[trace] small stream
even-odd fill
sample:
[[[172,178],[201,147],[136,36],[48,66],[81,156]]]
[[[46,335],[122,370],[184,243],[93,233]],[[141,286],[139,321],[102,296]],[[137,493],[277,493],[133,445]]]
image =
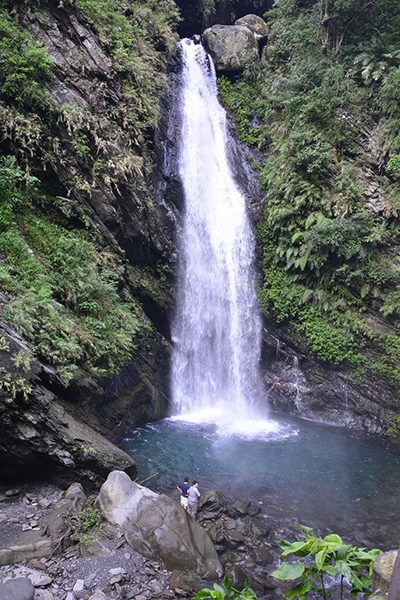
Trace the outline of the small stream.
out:
[[[338,533],[347,542],[369,548],[376,547],[386,550],[398,547],[400,535],[400,454],[397,448],[372,436],[296,418],[277,416],[269,434],[255,436],[223,435],[215,426],[168,419],[138,429],[133,436],[125,441],[124,449],[137,461],[140,481],[158,472],[146,485],[159,492],[171,492],[186,474],[192,479],[198,479],[200,489],[219,489],[230,497],[259,502],[265,520],[299,523],[313,527],[322,535],[331,532]]]

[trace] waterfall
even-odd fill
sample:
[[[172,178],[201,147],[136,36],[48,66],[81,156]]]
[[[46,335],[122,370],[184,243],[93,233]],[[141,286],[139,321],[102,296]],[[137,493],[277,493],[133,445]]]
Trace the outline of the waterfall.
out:
[[[256,417],[255,405],[262,397],[263,392],[258,368],[261,342],[261,321],[257,305],[252,264],[254,249],[254,242],[246,211],[245,200],[233,178],[227,152],[226,114],[218,99],[215,73],[213,64],[201,45],[196,45],[189,40],[183,40],[181,44],[183,56],[182,91],[182,132],[180,144],[179,165],[185,200],[185,208],[180,246],[180,268],[177,305],[172,330],[174,348],[172,370],[172,395],[175,414],[215,423],[232,423],[234,429]]]

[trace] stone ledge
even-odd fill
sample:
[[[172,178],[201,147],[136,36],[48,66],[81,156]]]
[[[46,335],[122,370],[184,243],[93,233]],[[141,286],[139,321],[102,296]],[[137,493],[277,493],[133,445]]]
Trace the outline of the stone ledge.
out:
[[[31,543],[24,545],[12,546],[0,549],[0,566],[22,562],[26,561],[32,558],[41,558],[50,556],[55,547],[55,543],[48,539],[44,539],[36,543]]]

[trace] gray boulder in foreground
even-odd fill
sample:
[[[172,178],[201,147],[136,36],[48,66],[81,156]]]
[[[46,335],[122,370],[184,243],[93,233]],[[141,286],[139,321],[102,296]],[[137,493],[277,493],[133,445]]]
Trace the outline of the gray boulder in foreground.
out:
[[[232,26],[218,25],[214,25],[204,31],[203,36],[206,48],[212,57],[217,71],[219,72],[230,71],[242,71],[251,62],[259,57],[258,43],[254,35],[248,27],[236,25]]]
[[[187,512],[175,501],[163,494],[158,494],[132,481],[124,471],[112,471],[102,486],[97,501],[103,516],[111,523],[120,525],[124,529],[125,537],[133,549],[149,559],[162,560],[168,570],[192,571],[207,579],[216,579],[222,575],[223,570],[213,543],[205,530],[189,516]]]
[[[0,584],[0,596],[1,600],[33,600],[35,593],[34,587],[32,583],[28,578],[23,577],[19,577],[14,579],[9,580],[2,584]]]

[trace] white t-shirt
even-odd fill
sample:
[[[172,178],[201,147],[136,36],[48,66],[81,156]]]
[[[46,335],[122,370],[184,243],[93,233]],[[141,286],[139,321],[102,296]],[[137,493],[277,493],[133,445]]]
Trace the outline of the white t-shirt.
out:
[[[191,486],[189,490],[188,499],[189,502],[196,502],[198,498],[199,496],[200,498],[200,493],[197,488],[198,487],[192,486]]]

